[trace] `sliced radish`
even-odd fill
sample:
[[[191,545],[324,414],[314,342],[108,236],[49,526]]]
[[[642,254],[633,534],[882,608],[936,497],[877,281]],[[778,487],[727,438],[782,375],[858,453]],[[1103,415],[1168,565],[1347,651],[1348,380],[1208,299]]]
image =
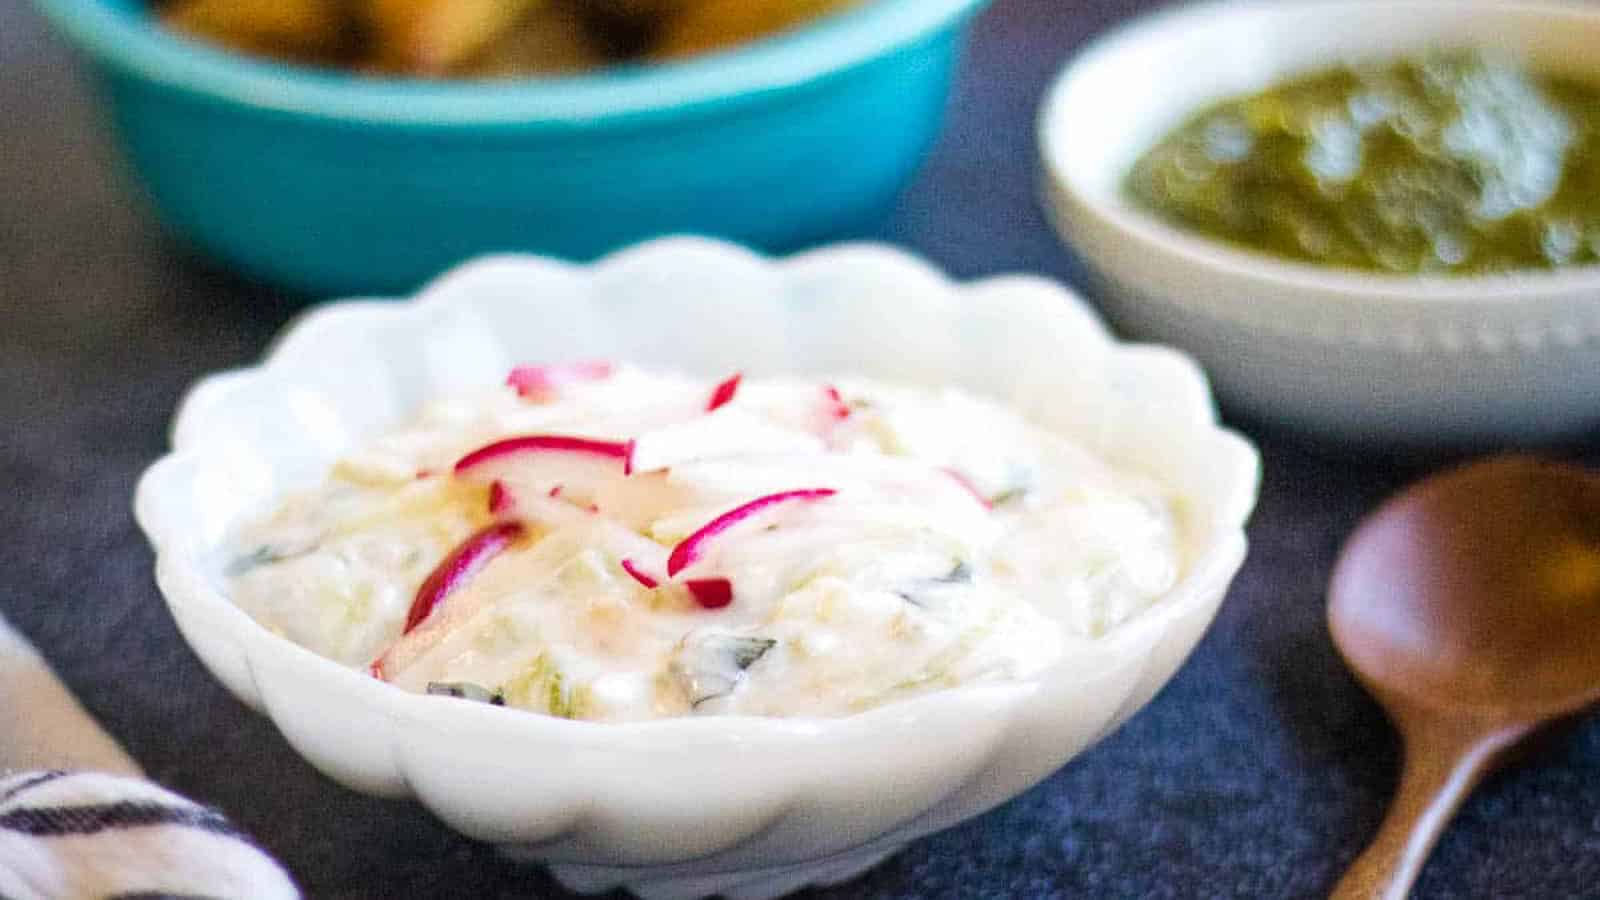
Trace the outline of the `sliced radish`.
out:
[[[706,412],[712,412],[732,401],[739,387],[742,377],[742,373],[736,373],[720,383],[714,388],[706,408]]]
[[[631,559],[625,558],[620,561],[621,568],[643,586],[647,589],[654,589],[660,584],[659,580],[645,572]]]
[[[741,522],[776,505],[792,501],[813,501],[832,496],[838,492],[829,488],[784,491],[763,496],[739,506],[717,517],[691,534],[677,545],[669,555],[667,571],[670,578],[699,559],[710,541]]]
[[[445,598],[456,591],[480,571],[495,557],[526,533],[524,527],[517,522],[500,522],[485,527],[472,535],[443,559],[418,589],[407,616],[402,633],[406,635],[427,619]],[[376,665],[381,665],[381,658]]]
[[[517,366],[507,375],[506,384],[516,390],[521,397],[543,398],[570,384],[605,380],[613,374],[614,366],[608,361],[583,361],[563,364]]]
[[[816,430],[820,437],[831,446],[834,442],[835,429],[852,416],[852,409],[844,400],[838,389],[832,385],[823,385],[820,405],[816,412]]]
[[[497,479],[491,483],[488,499],[488,508],[490,513],[494,515],[500,515],[509,511],[515,504],[512,493],[508,490],[503,482]]]
[[[723,577],[686,580],[685,585],[693,599],[704,609],[720,609],[729,606],[733,599],[733,588],[730,580]]]
[[[832,385],[825,385],[823,389],[824,395],[827,402],[827,416],[834,421],[838,421],[848,418],[851,414],[851,409],[843,399],[838,389]]]
[[[993,509],[993,502],[982,493],[971,479],[959,470],[949,467],[945,467],[940,469],[967,492],[986,509]]]
[[[502,461],[512,456],[555,453],[585,455],[603,459],[614,459],[625,463],[628,455],[627,445],[619,442],[560,435],[527,435],[497,441],[466,454],[455,463],[452,471],[457,475],[463,475],[478,467],[491,462]]]

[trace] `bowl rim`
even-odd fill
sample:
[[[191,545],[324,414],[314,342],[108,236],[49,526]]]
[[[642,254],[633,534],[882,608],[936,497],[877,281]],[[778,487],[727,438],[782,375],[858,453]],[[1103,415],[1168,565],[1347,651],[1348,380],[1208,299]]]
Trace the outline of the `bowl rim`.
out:
[[[126,6],[106,0],[33,0],[42,14],[97,62],[139,78],[241,106],[337,121],[412,126],[539,126],[577,129],[652,118],[753,99],[797,87],[860,65],[960,23],[977,14],[990,0],[866,0],[800,27],[741,46],[680,61],[625,66],[568,76],[502,80],[439,80],[367,77],[344,71],[288,64],[224,49],[170,32],[144,13],[144,0],[131,0]]]
[[[1189,400],[1183,434],[1215,436],[1215,458],[1229,487],[1210,510],[1216,520],[1198,518],[1195,527],[1214,530],[1211,541],[1188,546],[1185,570],[1163,599],[1111,632],[1078,647],[1088,661],[1112,659],[1134,647],[1147,653],[1168,631],[1172,623],[1205,602],[1205,586],[1219,581],[1224,595],[1244,558],[1247,546],[1246,525],[1259,497],[1262,461],[1254,443],[1219,420],[1204,372],[1188,357],[1174,348],[1124,341],[1110,333],[1075,290],[1040,276],[1006,274],[959,279],[910,251],[877,242],[840,242],[789,255],[766,255],[730,242],[696,236],[670,236],[628,246],[588,264],[528,254],[492,254],[469,259],[400,299],[355,297],[313,305],[284,325],[257,360],[240,367],[207,372],[187,388],[175,407],[166,451],[143,470],[134,491],[133,518],[154,552],[160,594],[173,617],[196,613],[252,660],[258,653],[285,660],[342,683],[372,689],[390,715],[417,722],[440,716],[456,721],[483,721],[513,733],[557,736],[568,741],[647,746],[658,740],[694,739],[713,743],[839,739],[872,735],[879,725],[934,715],[954,705],[978,704],[994,711],[1037,695],[1058,678],[1064,659],[1025,679],[964,684],[909,697],[843,716],[776,716],[734,715],[674,717],[628,722],[572,720],[537,714],[506,715],[506,710],[405,691],[323,656],[263,627],[204,576],[200,552],[178,532],[184,529],[157,510],[168,482],[207,450],[204,430],[194,426],[239,383],[279,378],[296,360],[285,351],[298,339],[352,309],[371,308],[396,321],[422,321],[476,280],[480,272],[503,266],[592,277],[642,264],[670,254],[703,254],[727,264],[756,265],[779,276],[827,263],[868,261],[931,281],[944,291],[976,298],[985,290],[1043,288],[1059,296],[1062,308],[1051,313],[1103,348],[1107,365],[1114,354],[1161,350],[1180,365],[1183,377],[1203,388]]]
[[[1036,120],[1037,146],[1049,204],[1077,206],[1077,210],[1057,210],[1067,220],[1083,213],[1112,228],[1123,238],[1188,267],[1207,268],[1230,278],[1252,281],[1278,293],[1334,295],[1373,306],[1397,302],[1420,305],[1525,303],[1532,296],[1569,298],[1600,293],[1600,263],[1552,270],[1534,269],[1477,275],[1421,276],[1367,272],[1283,259],[1188,231],[1135,206],[1116,191],[1104,192],[1085,187],[1065,159],[1075,110],[1069,102],[1084,74],[1103,59],[1135,51],[1146,43],[1202,20],[1215,27],[1222,21],[1271,21],[1277,17],[1310,15],[1364,17],[1373,14],[1372,0],[1303,0],[1290,4],[1265,0],[1210,0],[1140,15],[1101,34],[1082,47],[1048,86]],[[1385,0],[1383,10],[1435,10],[1453,15],[1480,14],[1503,18],[1568,17],[1600,32],[1600,7],[1558,0]],[[1600,62],[1590,61],[1596,77],[1600,79]]]

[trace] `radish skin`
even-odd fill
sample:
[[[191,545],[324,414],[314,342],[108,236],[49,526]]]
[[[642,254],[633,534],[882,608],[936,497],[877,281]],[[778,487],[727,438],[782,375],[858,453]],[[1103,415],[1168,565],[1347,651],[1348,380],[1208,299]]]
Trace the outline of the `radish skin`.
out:
[[[993,502],[982,494],[975,484],[963,473],[953,468],[945,467],[940,470],[959,485],[987,510],[993,510]]]
[[[835,489],[820,488],[787,491],[766,495],[741,505],[717,517],[690,535],[674,547],[669,557],[667,572],[669,577],[675,576],[702,556],[706,545],[709,541],[741,522],[771,507],[788,502],[822,500],[837,493]]]
[[[425,621],[448,596],[458,590],[494,558],[525,534],[525,526],[516,522],[502,522],[487,526],[472,535],[443,559],[418,589],[402,630],[402,635],[409,633]]]
[[[630,558],[623,558],[620,563],[622,569],[644,587],[648,589],[653,589],[659,586],[659,580],[646,573]]]
[[[565,364],[537,365],[523,365],[515,367],[507,376],[506,384],[516,390],[521,397],[546,397],[566,385],[604,380],[610,377],[614,370],[614,364],[604,361],[585,361]]]
[[[715,387],[708,402],[706,412],[713,412],[732,401],[738,390],[742,377],[742,373],[735,373]]]
[[[560,435],[526,435],[497,441],[466,454],[454,464],[453,473],[458,476],[470,473],[474,468],[515,455],[546,453],[563,453],[587,455],[626,462],[628,451],[626,443]]]
[[[733,599],[733,588],[730,580],[722,577],[691,579],[684,583],[691,595],[702,608],[710,610],[725,608],[731,604]]]

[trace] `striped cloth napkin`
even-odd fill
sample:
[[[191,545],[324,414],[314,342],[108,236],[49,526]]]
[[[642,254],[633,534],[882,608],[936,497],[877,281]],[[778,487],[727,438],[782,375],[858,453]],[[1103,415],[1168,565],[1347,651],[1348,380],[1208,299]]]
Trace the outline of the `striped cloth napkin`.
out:
[[[0,900],[148,900],[179,897],[185,900],[293,900],[301,896],[282,867],[216,811],[194,803],[144,780],[137,764],[91,718],[32,647],[0,617],[0,722],[17,724],[0,730]]]

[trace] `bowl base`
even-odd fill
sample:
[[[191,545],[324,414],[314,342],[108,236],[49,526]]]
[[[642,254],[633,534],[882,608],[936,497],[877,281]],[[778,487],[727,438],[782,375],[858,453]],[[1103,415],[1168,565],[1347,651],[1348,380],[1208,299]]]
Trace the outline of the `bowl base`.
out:
[[[567,888],[584,894],[599,894],[622,888],[643,900],[694,900],[715,895],[735,900],[768,900],[788,894],[807,886],[828,886],[847,881],[865,872],[899,850],[904,845],[897,844],[886,849],[876,844],[867,848],[834,855],[820,860],[785,866],[728,871],[705,871],[690,863],[657,866],[621,867],[568,864],[549,864],[550,872]],[[523,845],[500,845],[499,850],[508,858],[523,862],[540,862],[537,849]]]

